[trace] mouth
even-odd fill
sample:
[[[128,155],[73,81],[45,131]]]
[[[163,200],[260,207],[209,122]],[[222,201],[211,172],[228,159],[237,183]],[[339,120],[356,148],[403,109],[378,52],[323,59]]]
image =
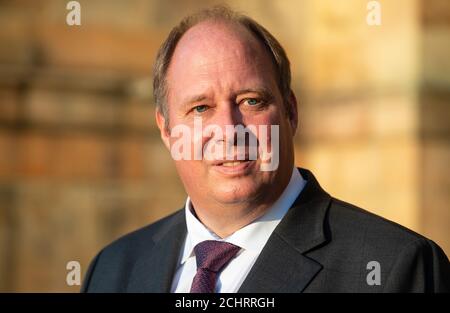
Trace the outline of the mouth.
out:
[[[218,159],[208,162],[210,165],[217,166],[224,166],[229,167],[236,166],[242,163],[248,162],[255,161],[254,157],[250,158],[250,155],[246,154],[237,154],[239,155],[230,156],[226,156],[226,158],[222,158]]]
[[[232,167],[237,166],[245,162],[249,162],[249,160],[245,160],[241,161],[231,161],[227,162],[229,161],[219,164],[218,163],[219,166]]]
[[[256,163],[256,160],[224,160],[218,161],[213,163],[212,169],[220,174],[224,176],[231,177],[243,176],[249,174]]]

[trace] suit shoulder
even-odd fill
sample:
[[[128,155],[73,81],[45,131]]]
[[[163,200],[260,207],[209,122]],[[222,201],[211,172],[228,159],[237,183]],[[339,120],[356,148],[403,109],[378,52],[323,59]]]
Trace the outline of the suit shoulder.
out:
[[[329,213],[329,221],[331,230],[341,235],[353,238],[365,238],[376,245],[377,243],[385,247],[388,245],[400,247],[414,242],[431,241],[425,237],[404,226],[375,214],[356,206],[338,199],[332,197]]]
[[[179,222],[184,216],[184,210],[180,209],[172,214],[143,227],[133,231],[120,237],[102,249],[101,253],[102,255],[109,254],[124,253],[133,252],[129,250],[134,250],[138,249],[142,246],[148,246],[152,244],[154,236],[168,228],[175,223]]]
[[[133,265],[139,257],[151,250],[157,237],[168,233],[184,221],[184,211],[180,210],[172,214],[153,223],[125,235],[115,240],[100,251],[91,263],[85,277],[82,289],[83,292],[120,292],[126,289],[126,284],[133,268]]]
[[[328,290],[360,292],[405,292],[444,291],[449,290],[450,270],[448,259],[442,249],[432,241],[417,233],[403,226],[353,205],[337,199],[331,198],[324,224],[324,230],[328,243],[317,249],[311,251],[309,256],[323,265],[324,269],[316,282],[314,286]],[[372,267],[368,264],[378,264],[381,285],[377,286],[367,284],[366,278]]]

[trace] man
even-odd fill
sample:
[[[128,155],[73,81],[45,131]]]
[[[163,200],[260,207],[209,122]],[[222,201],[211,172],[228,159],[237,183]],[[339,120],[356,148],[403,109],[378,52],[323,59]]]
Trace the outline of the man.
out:
[[[174,158],[176,168],[188,195],[185,207],[170,216],[119,239],[101,251],[93,261],[85,278],[82,290],[86,292],[441,292],[450,290],[450,264],[443,251],[433,242],[401,226],[334,198],[322,189],[310,171],[294,167],[293,137],[297,127],[297,103],[290,86],[289,62],[283,49],[274,37],[254,21],[223,7],[206,10],[186,18],[171,32],[159,51],[155,65],[154,90],[157,107],[156,118],[162,139]],[[243,134],[237,126],[231,133],[227,127],[239,125],[246,128],[244,145],[236,139]],[[181,130],[190,133],[186,144],[180,149]],[[277,126],[269,134],[257,131],[259,126]],[[256,157],[251,158],[251,152],[257,146]],[[200,133],[196,124],[201,121]]]

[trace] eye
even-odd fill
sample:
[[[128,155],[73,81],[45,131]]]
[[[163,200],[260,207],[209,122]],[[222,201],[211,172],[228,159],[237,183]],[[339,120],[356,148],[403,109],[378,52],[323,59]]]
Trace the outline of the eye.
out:
[[[205,112],[208,108],[208,106],[206,105],[197,105],[199,106],[195,106],[193,109],[196,113],[200,113]]]
[[[250,106],[255,106],[261,103],[261,100],[254,98],[247,98],[249,99],[245,99],[244,102],[245,102]]]

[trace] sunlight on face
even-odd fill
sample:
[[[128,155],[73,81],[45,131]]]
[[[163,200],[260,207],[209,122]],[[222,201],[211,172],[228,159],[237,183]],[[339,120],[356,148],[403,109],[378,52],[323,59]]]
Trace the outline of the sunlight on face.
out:
[[[241,26],[218,22],[205,21],[191,28],[181,39],[176,48],[168,72],[169,129],[173,130],[180,126],[190,130],[193,135],[190,139],[192,147],[189,160],[183,159],[175,161],[177,170],[188,194],[195,201],[205,203],[233,204],[238,203],[251,204],[268,201],[268,196],[275,194],[284,188],[291,174],[293,165],[293,128],[285,111],[283,101],[277,84],[274,66],[269,55],[261,44],[245,29]],[[246,134],[247,138],[244,160],[239,160],[236,153],[232,152],[229,162],[224,162],[226,151],[237,151],[227,149],[228,145],[217,148],[218,143],[236,142],[236,132],[227,132],[227,127],[239,126],[244,127],[264,128],[273,129],[275,125],[279,133],[273,138],[274,132],[251,131]],[[261,170],[263,158],[262,147],[276,147],[279,160],[276,167],[269,171]],[[203,158],[195,157],[195,151],[203,151],[211,145],[215,146],[216,158]],[[250,137],[254,137],[258,147],[258,155],[256,159],[248,159]],[[176,148],[178,136],[172,132],[167,139],[169,147]],[[202,124],[200,130],[194,123],[200,119]],[[217,131],[204,132],[208,127]],[[276,145],[271,143],[276,140]],[[269,148],[266,153],[271,152]]]

